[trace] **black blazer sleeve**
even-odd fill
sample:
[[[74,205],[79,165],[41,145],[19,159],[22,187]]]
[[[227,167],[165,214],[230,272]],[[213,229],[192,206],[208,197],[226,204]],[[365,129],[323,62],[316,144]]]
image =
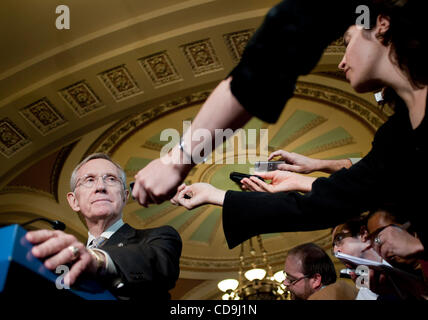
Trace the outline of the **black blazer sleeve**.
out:
[[[182,245],[181,239],[177,231],[169,225],[157,228],[138,230],[133,229],[135,233],[128,239],[123,239],[121,247],[115,244],[106,243],[108,244],[101,248],[108,253],[112,259],[120,275],[125,288],[121,292],[130,291],[138,295],[146,293],[154,290],[166,293],[170,289],[174,287],[179,275],[179,260],[181,255]]]
[[[317,178],[313,184],[311,193],[301,194],[297,192],[277,193],[227,191],[223,207],[223,228],[230,249],[244,241],[258,234],[278,232],[304,231],[317,230],[335,226],[371,208],[381,202],[387,202],[389,194],[384,186],[387,178],[383,165],[387,161],[381,141],[388,138],[388,132],[395,129],[387,122],[378,131],[371,150],[369,154],[349,169],[343,169],[333,174],[328,178]]]
[[[356,7],[367,2],[363,0],[328,0],[324,1],[314,0],[283,0],[269,11],[263,23],[250,40],[246,47],[239,63],[230,74],[232,76],[231,91],[240,103],[248,112],[266,122],[274,123],[281,113],[287,101],[293,94],[297,77],[310,72],[318,62],[324,50],[330,43],[343,35],[349,25],[354,24],[357,17],[355,13]]]

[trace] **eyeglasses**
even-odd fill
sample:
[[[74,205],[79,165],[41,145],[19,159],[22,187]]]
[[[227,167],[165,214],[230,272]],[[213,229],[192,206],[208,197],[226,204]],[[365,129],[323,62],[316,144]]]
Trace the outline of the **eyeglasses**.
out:
[[[380,232],[389,227],[394,227],[407,231],[407,230],[410,226],[412,224],[408,221],[402,225],[398,225],[393,223],[378,228],[368,235],[368,239],[373,243],[374,243],[374,239],[378,236]]]
[[[289,276],[284,270],[283,272],[284,278],[284,282],[288,282],[289,284],[286,286],[294,285],[298,282],[303,279],[311,277],[309,275],[305,275],[299,278],[295,279],[296,278]]]
[[[353,237],[352,236],[351,232],[340,232],[342,233],[337,233],[334,237],[332,245],[333,249],[336,246],[340,246],[343,240],[344,239],[349,237]]]
[[[76,184],[76,188],[80,186],[83,186],[87,188],[92,188],[98,181],[100,177],[101,177],[104,184],[110,186],[117,186],[123,183],[122,182],[121,180],[115,176],[111,174],[105,174],[101,176],[86,175],[77,180],[82,180],[81,182]]]

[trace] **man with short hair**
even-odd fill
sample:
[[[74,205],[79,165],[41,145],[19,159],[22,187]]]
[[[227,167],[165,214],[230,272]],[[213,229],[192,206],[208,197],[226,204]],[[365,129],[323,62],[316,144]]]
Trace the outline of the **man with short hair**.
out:
[[[103,284],[115,295],[119,298],[128,299],[166,299],[170,297],[168,291],[174,287],[179,275],[179,259],[181,254],[182,244],[180,237],[176,230],[169,226],[147,229],[135,229],[122,221],[122,212],[129,195],[126,185],[126,176],[122,168],[107,155],[99,153],[86,157],[75,169],[72,174],[70,185],[72,191],[67,194],[67,200],[74,211],[82,214],[86,222],[89,237],[86,246],[71,235],[61,231],[41,230],[28,232],[26,238],[35,245],[32,250],[33,255],[41,259],[47,258],[43,263],[48,269],[55,270],[58,265],[71,264],[70,270],[64,278],[65,283],[71,285],[84,275],[89,275]]]
[[[289,252],[285,261],[284,273],[285,277],[284,284],[296,299],[303,300],[353,300],[356,294],[356,290],[351,286],[342,281],[335,282],[337,277],[333,263],[325,251],[314,243],[306,243],[293,248]]]

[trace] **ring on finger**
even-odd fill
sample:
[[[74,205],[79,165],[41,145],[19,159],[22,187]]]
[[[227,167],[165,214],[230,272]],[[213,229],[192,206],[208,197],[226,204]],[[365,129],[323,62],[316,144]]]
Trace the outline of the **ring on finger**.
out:
[[[69,246],[68,248],[71,252],[72,256],[72,260],[74,260],[78,258],[80,253],[79,249],[77,247],[73,246]]]

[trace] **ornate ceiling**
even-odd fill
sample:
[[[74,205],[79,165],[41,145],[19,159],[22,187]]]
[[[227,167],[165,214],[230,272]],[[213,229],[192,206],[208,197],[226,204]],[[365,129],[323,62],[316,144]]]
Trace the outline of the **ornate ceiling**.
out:
[[[157,158],[164,143],[159,138],[163,129],[172,128],[181,131],[182,121],[193,119],[201,105],[218,82],[226,76],[237,62],[248,39],[261,22],[265,13],[278,1],[214,0],[104,1],[100,0],[63,2],[70,7],[70,30],[56,30],[55,24],[57,1],[47,0],[42,2],[5,0],[0,5],[0,32],[5,45],[0,54],[0,224],[21,222],[37,216],[59,219],[67,224],[67,230],[84,240],[87,232],[82,222],[65,201],[70,174],[74,166],[86,155],[96,151],[107,152],[124,167],[129,180],[151,160]],[[244,129],[268,129],[269,150],[285,149],[324,159],[363,156],[368,152],[374,132],[390,113],[388,109],[379,109],[371,95],[356,95],[336,69],[345,49],[338,40],[328,47],[317,67],[311,74],[299,79],[295,97],[291,99],[277,123],[272,126],[253,118]],[[124,211],[125,221],[138,228],[170,224],[179,231],[184,241],[180,279],[172,294],[176,299],[218,299],[217,280],[227,276],[236,277],[239,249],[229,250],[225,243],[221,221],[221,210],[213,206],[206,206],[190,211],[165,203],[145,209],[130,199]],[[313,241],[328,249],[330,241],[330,229],[312,232],[286,233],[263,235],[264,243],[275,270],[281,268],[287,250],[300,243]],[[206,164],[196,166],[185,179],[189,183],[200,181],[209,182],[221,188],[238,190],[236,185],[227,178],[231,171],[249,172],[250,165]]]

